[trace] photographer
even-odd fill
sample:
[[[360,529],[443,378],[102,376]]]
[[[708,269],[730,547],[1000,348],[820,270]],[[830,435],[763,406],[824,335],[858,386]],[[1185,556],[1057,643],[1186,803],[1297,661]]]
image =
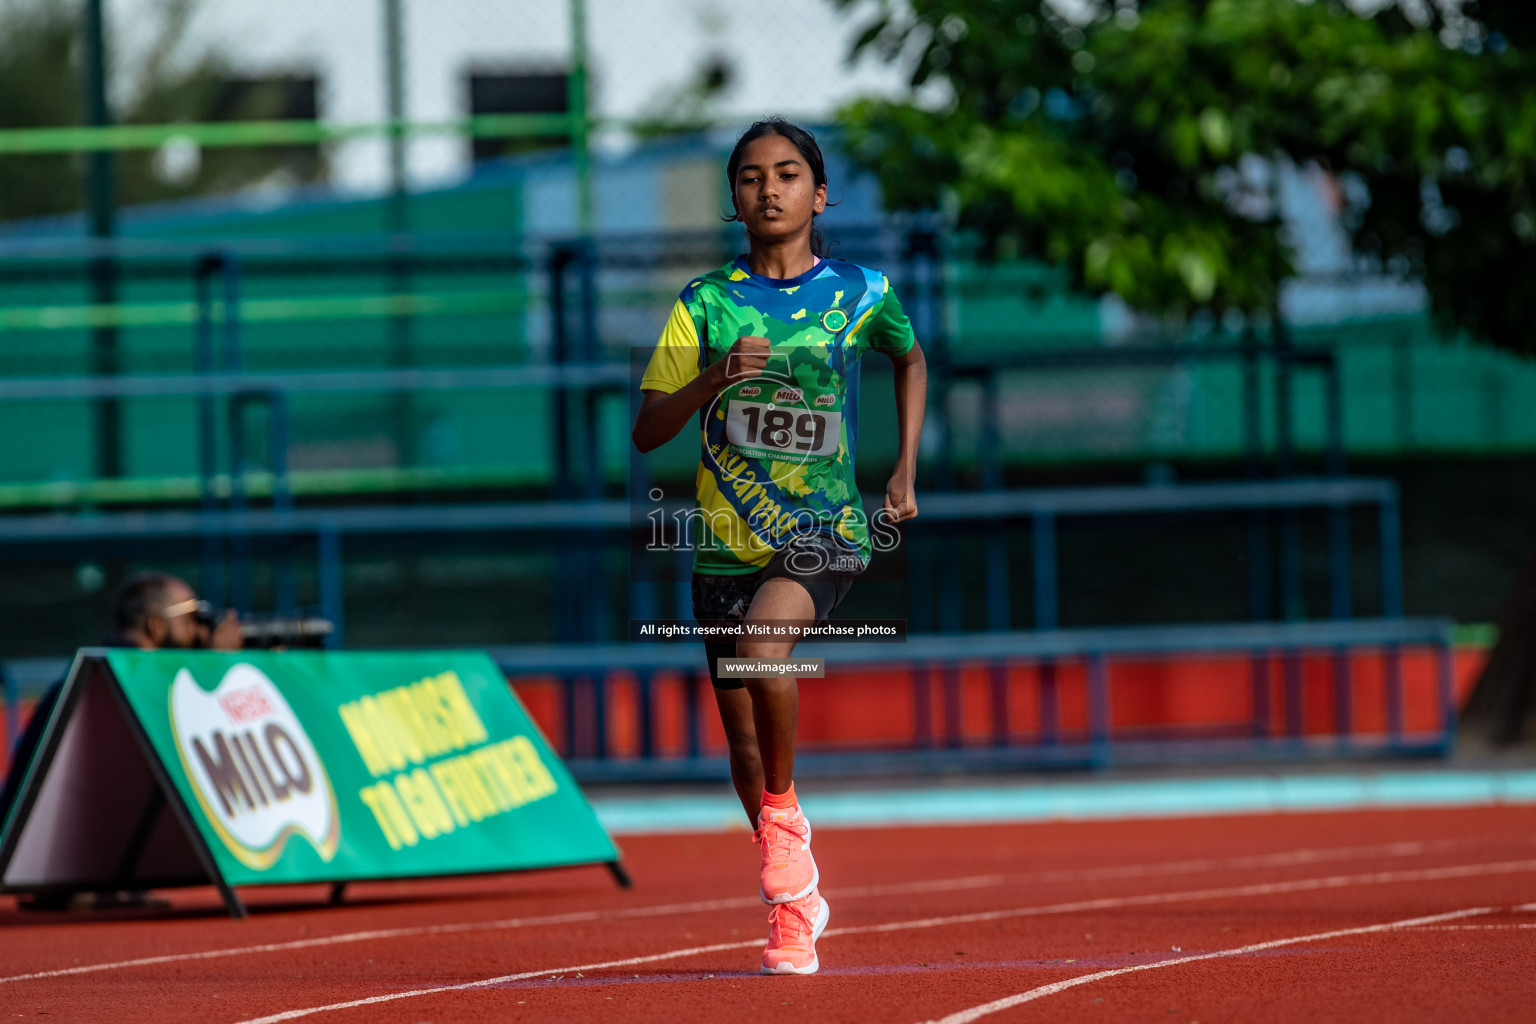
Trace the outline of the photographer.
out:
[[[114,608],[114,624],[117,631],[103,646],[133,647],[143,650],[200,648],[229,651],[242,649],[244,641],[239,620],[232,609],[216,618],[210,604],[200,600],[190,586],[175,576],[157,572],[144,572],[131,577],[121,586]]]
[[[128,647],[144,650],[196,648],[229,651],[240,650],[245,643],[239,619],[231,609],[218,616],[207,602],[201,601],[189,585],[171,574],[149,571],[132,575],[119,589],[114,606],[114,634],[99,646]],[[4,821],[17,794],[20,777],[33,757],[63,685],[63,680],[53,685],[39,698],[12,754],[0,799],[0,822]],[[87,906],[141,907],[155,905],[144,892],[95,893]],[[80,894],[59,893],[20,902],[22,909],[51,910],[81,905]]]

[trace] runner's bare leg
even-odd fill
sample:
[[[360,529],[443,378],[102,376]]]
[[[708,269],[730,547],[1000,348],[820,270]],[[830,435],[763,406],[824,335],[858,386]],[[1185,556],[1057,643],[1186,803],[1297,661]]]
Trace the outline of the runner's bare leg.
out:
[[[793,780],[798,704],[798,680],[793,677],[746,678],[746,689],[751,698],[754,723],[765,788],[770,793],[785,793]],[[815,624],[815,608],[811,596],[799,582],[781,577],[768,580],[757,592],[745,618],[747,624],[769,622],[798,625],[806,629]],[[796,643],[792,640],[761,639],[740,639],[737,644],[738,657],[789,657],[793,652]]]
[[[764,777],[753,714],[753,701],[749,691],[743,687],[731,689],[715,688],[714,692],[727,740],[732,782],[750,821],[755,828],[761,807]]]

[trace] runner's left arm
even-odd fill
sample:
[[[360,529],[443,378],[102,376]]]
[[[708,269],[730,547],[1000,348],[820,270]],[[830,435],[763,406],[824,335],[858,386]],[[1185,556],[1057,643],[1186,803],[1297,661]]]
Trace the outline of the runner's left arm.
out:
[[[882,510],[893,523],[917,517],[915,483],[917,455],[924,417],[927,383],[926,358],[917,341],[910,321],[888,279],[883,279],[884,293],[865,326],[865,336],[871,348],[886,355],[893,362],[899,445],[896,467],[888,483]]]
[[[895,370],[894,377],[895,396],[899,436],[899,447],[895,469],[888,483],[883,507],[891,512],[892,521],[898,522],[916,517],[918,511],[915,494],[916,459],[925,411],[927,380],[926,360],[920,345],[914,341],[910,348],[898,355],[890,355]]]

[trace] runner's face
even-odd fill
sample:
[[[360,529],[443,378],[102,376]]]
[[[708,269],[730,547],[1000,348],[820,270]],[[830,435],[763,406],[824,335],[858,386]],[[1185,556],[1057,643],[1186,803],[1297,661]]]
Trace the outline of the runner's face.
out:
[[[771,134],[750,142],[743,152],[734,187],[733,197],[738,215],[752,237],[763,241],[784,242],[803,234],[808,240],[813,216],[825,210],[826,187],[815,185],[811,170],[797,147],[787,139],[777,134]]]

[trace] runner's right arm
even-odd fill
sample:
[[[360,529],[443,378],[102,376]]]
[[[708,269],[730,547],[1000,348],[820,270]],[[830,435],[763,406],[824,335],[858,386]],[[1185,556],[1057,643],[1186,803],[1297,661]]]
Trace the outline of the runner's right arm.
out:
[[[671,440],[701,408],[730,383],[760,375],[766,367],[770,344],[764,337],[743,337],[735,343],[724,358],[712,363],[702,371],[698,370],[698,339],[680,302],[654,353],[641,384],[643,400],[632,431],[632,441],[641,453],[647,453]],[[679,310],[687,323],[679,324]]]

